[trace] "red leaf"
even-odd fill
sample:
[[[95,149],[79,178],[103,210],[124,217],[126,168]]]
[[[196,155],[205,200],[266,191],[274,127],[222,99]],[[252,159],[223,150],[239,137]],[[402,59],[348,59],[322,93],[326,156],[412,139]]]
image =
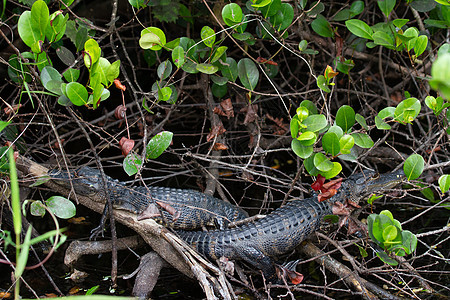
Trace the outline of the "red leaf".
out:
[[[316,191],[321,190],[323,185],[325,181],[325,177],[323,177],[323,176],[319,174],[317,177],[316,181],[311,185],[311,188]]]
[[[129,152],[133,149],[135,143],[134,140],[129,139],[123,136],[119,142],[120,149],[122,150],[122,154],[125,156],[127,156]]]
[[[125,86],[121,83],[119,79],[115,79],[114,82],[116,88],[120,90],[124,91],[126,90],[126,86]]]

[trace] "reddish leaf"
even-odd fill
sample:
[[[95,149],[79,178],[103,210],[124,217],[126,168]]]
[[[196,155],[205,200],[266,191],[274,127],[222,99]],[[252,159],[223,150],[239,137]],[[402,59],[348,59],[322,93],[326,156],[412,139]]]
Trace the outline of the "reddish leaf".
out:
[[[220,105],[223,110],[223,111],[225,115],[229,119],[230,117],[234,117],[234,115],[233,106],[230,98],[221,101]]]
[[[322,192],[326,191],[330,189],[334,189],[338,190],[341,185],[343,180],[343,178],[338,178],[333,180],[332,180],[324,184],[323,185],[321,190]]]
[[[120,90],[124,91],[126,90],[126,86],[125,86],[121,83],[119,79],[115,79],[114,82],[116,88]]]
[[[213,114],[214,113],[220,116],[226,116],[225,112],[219,107],[215,107],[213,110]]]
[[[9,116],[10,115],[14,113],[17,113],[18,109],[22,107],[22,104],[15,104],[17,105],[9,106],[5,107],[4,110],[5,114]]]
[[[129,139],[123,136],[119,142],[120,149],[122,150],[122,154],[126,157],[128,154],[133,148],[135,143],[134,140]]]
[[[319,174],[317,177],[316,181],[311,185],[311,188],[316,191],[319,191],[322,187],[325,181],[325,177],[323,177],[323,176]]]
[[[259,63],[265,64],[264,63],[276,66],[278,65],[277,63],[271,60],[268,60],[261,57],[258,57],[257,60],[258,64]]]
[[[120,105],[116,107],[114,114],[115,118],[119,120],[124,119],[126,116],[126,112],[127,108],[125,106],[121,105]]]
[[[215,143],[213,146],[213,150],[216,151],[223,150],[227,150],[228,148],[225,144],[219,143]]]
[[[256,108],[257,109],[256,105],[251,104],[241,110],[242,112],[246,112],[246,115],[244,120],[244,124],[252,123],[256,120],[258,116],[256,112]]]
[[[172,215],[172,221],[175,222],[181,215],[181,213],[173,207],[167,203],[156,201],[157,204],[171,215]]]
[[[220,123],[220,124],[213,127],[211,131],[207,136],[207,140],[208,142],[214,138],[226,132],[226,130],[221,122]]]

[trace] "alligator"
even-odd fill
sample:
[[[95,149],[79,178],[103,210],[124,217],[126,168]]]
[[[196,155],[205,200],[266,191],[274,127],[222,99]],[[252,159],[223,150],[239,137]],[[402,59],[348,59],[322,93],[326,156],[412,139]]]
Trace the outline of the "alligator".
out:
[[[48,173],[52,181],[70,190],[73,186],[75,194],[83,196],[96,196],[91,199],[105,203],[109,193],[114,208],[124,210],[137,214],[139,219],[151,217],[162,222],[167,226],[176,229],[192,230],[207,227],[222,229],[227,228],[229,224],[247,218],[248,214],[242,209],[228,202],[223,201],[209,195],[193,190],[151,186],[141,186],[129,187],[115,179],[105,175],[108,190],[108,195],[103,186],[101,172],[97,169],[84,166],[69,172],[52,169]]]
[[[151,199],[156,197],[165,200],[170,200],[175,209],[181,211],[180,219],[174,221],[174,225],[178,223],[182,226],[172,226],[183,240],[210,260],[215,260],[224,257],[228,259],[243,260],[263,272],[265,278],[271,281],[276,280],[277,267],[273,259],[293,250],[313,232],[318,229],[324,217],[335,212],[342,214],[343,207],[350,206],[356,206],[360,200],[372,193],[378,193],[392,188],[404,180],[405,176],[402,171],[385,174],[379,174],[367,171],[349,177],[343,182],[336,194],[329,198],[319,202],[317,196],[301,200],[294,200],[275,210],[264,218],[254,222],[249,222],[234,228],[227,228],[223,225],[220,229],[209,231],[185,231],[192,229],[199,223],[217,222],[228,225],[228,221],[245,219],[247,215],[240,209],[230,204],[196,191],[154,187],[143,188],[141,187],[129,188],[117,181],[107,177],[109,193],[116,208],[123,209],[138,213],[142,212],[152,203]],[[76,193],[88,196],[93,194],[104,193],[100,172],[94,169],[82,167],[71,174],[73,187]],[[68,173],[59,171],[51,171],[50,175],[53,180],[69,188]],[[174,214],[164,213],[167,218],[172,218]],[[198,220],[206,217],[206,221]]]

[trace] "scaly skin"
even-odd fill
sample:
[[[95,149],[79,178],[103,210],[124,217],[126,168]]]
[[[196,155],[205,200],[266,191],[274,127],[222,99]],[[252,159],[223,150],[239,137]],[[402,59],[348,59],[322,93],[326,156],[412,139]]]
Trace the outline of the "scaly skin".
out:
[[[404,173],[400,172],[379,175],[372,172],[364,172],[351,176],[343,183],[336,195],[322,202],[318,202],[316,197],[300,200],[295,200],[276,210],[264,218],[255,222],[248,223],[235,228],[205,232],[201,231],[188,231],[178,230],[180,237],[209,259],[218,259],[222,257],[233,259],[243,260],[258,269],[262,270],[269,280],[274,280],[276,271],[272,258],[292,251],[313,232],[317,230],[324,216],[332,214],[335,206],[340,203],[345,204],[352,202],[356,204],[363,198],[372,193],[378,193],[394,187],[404,179]],[[172,224],[175,229],[194,229],[212,222],[223,223],[244,219],[246,215],[243,211],[229,204],[207,195],[194,191],[155,187],[147,189],[143,187],[129,188],[117,181],[107,177],[108,189],[115,207],[121,209],[125,209],[136,213],[140,213],[153,203],[152,199],[169,202],[176,209],[181,212],[180,218]],[[100,171],[87,167],[83,167],[72,173],[72,182],[76,193],[87,196],[96,194],[96,198],[106,202]],[[52,180],[70,189],[67,172],[51,171]],[[172,216],[165,213],[166,218],[171,220]]]
[[[162,212],[167,225],[175,229],[183,229],[187,230],[198,229],[204,226],[213,226],[217,228],[225,228],[229,223],[244,219],[249,216],[246,212],[239,208],[229,203],[197,191],[192,190],[150,186],[146,187],[128,187],[124,184],[106,175],[108,189],[114,208],[133,212],[139,215],[152,206],[159,213],[156,202],[169,205],[179,213],[174,220],[174,216],[163,209]],[[69,189],[71,188],[71,182],[76,194],[84,196],[90,196],[97,201],[106,203],[106,194],[103,188],[103,183],[100,171],[89,167],[82,167],[71,172],[70,180],[66,171],[50,170],[49,174],[54,182]]]
[[[402,172],[381,175],[365,172],[350,177],[344,182],[336,195],[329,199],[319,203],[316,197],[300,200],[295,200],[280,208],[258,221],[246,224],[236,228],[203,232],[199,231],[193,232],[180,231],[179,236],[201,253],[210,259],[217,259],[224,257],[231,259],[240,259],[263,271],[267,279],[273,280],[275,276],[275,267],[271,258],[288,253],[293,250],[314,231],[318,229],[324,216],[332,214],[334,203],[352,201],[356,203],[364,197],[372,193],[392,188],[403,180],[404,176]]]

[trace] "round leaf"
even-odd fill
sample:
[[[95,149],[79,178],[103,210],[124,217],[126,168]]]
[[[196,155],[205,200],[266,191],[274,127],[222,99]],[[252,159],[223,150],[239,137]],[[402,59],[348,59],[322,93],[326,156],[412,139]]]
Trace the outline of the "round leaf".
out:
[[[224,77],[228,78],[229,81],[234,82],[235,82],[238,76],[238,67],[237,63],[233,58],[229,57],[227,57],[226,60],[226,66],[221,67],[221,72]]]
[[[421,109],[421,105],[419,100],[416,98],[413,97],[406,99],[399,103],[395,109],[394,114],[394,119],[399,122],[404,123],[402,124],[410,123],[416,118],[419,113]]]
[[[398,235],[398,231],[397,227],[393,226],[394,225],[390,225],[385,228],[384,227],[383,234],[383,238],[386,242],[394,240],[397,236]]]
[[[178,68],[182,67],[185,62],[185,54],[184,49],[180,46],[176,46],[172,51],[172,58],[173,62],[177,68]]]
[[[125,158],[123,164],[123,168],[127,175],[131,176],[137,173],[138,171],[138,166],[139,168],[142,164],[142,159],[139,155],[132,151],[131,150]]]
[[[218,67],[214,65],[205,63],[201,63],[196,65],[196,69],[202,73],[207,74],[213,74],[217,72],[218,71]]]
[[[321,172],[321,175],[325,177],[326,179],[330,179],[338,175],[342,170],[342,166],[340,163],[336,162],[332,162],[333,166],[330,171],[325,172]]]
[[[313,146],[306,146],[304,145],[299,141],[295,139],[293,139],[291,143],[291,147],[296,155],[303,159],[310,157],[313,152]]]
[[[317,17],[311,24],[311,26],[314,31],[321,36],[326,37],[333,37],[334,35],[333,29],[332,28],[329,22],[323,17]]]
[[[324,154],[320,153],[316,153],[314,156],[314,165],[319,171],[323,172],[327,172],[332,170],[334,166],[333,164]]]
[[[322,146],[325,152],[333,156],[337,155],[340,151],[340,141],[336,133],[330,132],[328,132],[323,135],[322,140]]]
[[[211,28],[208,26],[204,26],[201,30],[200,34],[203,42],[207,47],[212,48],[212,47],[214,44],[216,36],[215,35],[215,31]]]
[[[252,91],[253,91],[257,84],[259,79],[259,73],[258,69],[255,64],[251,59],[247,58],[244,58],[239,61],[237,65],[238,69],[238,75],[241,82],[244,86],[246,88]]]
[[[354,133],[350,135],[353,137],[355,144],[362,148],[371,148],[374,144],[373,140],[367,134],[363,133]]]
[[[308,131],[317,132],[325,128],[327,125],[326,117],[323,115],[310,115],[303,121],[303,125],[305,125]]]
[[[139,45],[144,49],[150,49],[156,51],[161,49],[166,43],[166,37],[163,31],[160,29],[156,27],[147,27],[141,31],[141,36],[139,40]]]
[[[443,193],[447,192],[450,188],[450,175],[441,175],[438,181],[441,192]]]
[[[30,206],[30,211],[33,216],[37,216],[40,217],[44,216],[46,211],[44,205],[41,201],[33,201]]]
[[[170,61],[168,60],[166,60],[159,65],[157,69],[157,73],[158,77],[162,80],[164,80],[168,77],[169,77],[172,71],[172,65]]]
[[[351,150],[354,145],[355,144],[354,139],[351,135],[345,134],[347,135],[344,135],[339,139],[340,151],[343,154],[350,154],[351,152]]]
[[[79,83],[77,82],[71,82],[67,84],[66,89],[66,95],[74,105],[80,106],[86,104],[88,100],[88,93],[85,87]]]
[[[300,135],[297,139],[301,144],[305,146],[309,146],[313,145],[316,141],[317,139],[317,135],[314,133],[310,131],[306,131],[301,134]]]
[[[51,212],[57,216],[59,218],[64,219],[68,219],[76,215],[76,209],[74,204],[69,200],[63,197],[59,196],[52,196],[45,201],[47,206]]]
[[[348,132],[349,129],[351,129],[355,122],[355,112],[352,107],[351,107],[347,105],[342,105],[338,110],[336,116],[336,124],[342,128],[344,132]]]
[[[405,161],[403,168],[405,174],[408,180],[416,179],[417,178],[422,174],[424,167],[424,161],[423,157],[418,154],[412,154],[412,155],[408,157]]]
[[[161,155],[170,145],[172,140],[173,134],[172,132],[167,131],[163,131],[154,136],[149,142],[146,147],[146,159],[155,159]]]
[[[222,10],[222,18],[226,25],[231,26],[235,25],[239,23],[243,20],[243,15],[242,10],[238,4],[234,3],[230,3],[230,4],[225,5]]]

